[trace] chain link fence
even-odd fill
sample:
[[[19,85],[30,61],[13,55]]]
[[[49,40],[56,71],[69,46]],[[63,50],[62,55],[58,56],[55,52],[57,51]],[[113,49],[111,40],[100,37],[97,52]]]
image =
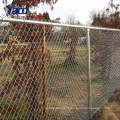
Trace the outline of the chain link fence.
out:
[[[41,22],[27,20],[11,19],[6,18],[4,19],[0,19],[0,87],[0,119],[3,120],[89,120],[92,116],[103,104],[112,94],[115,89],[119,87],[120,84],[119,79],[119,63],[120,58],[119,45],[119,30],[100,28],[80,26],[74,25],[65,25],[53,23]]]
[[[95,71],[94,69],[91,69],[91,74],[93,76],[91,77],[92,83],[92,89],[97,89],[96,90],[96,97],[94,92],[92,92],[92,107],[94,108],[98,108],[102,105],[107,102],[108,98],[113,95],[113,93],[116,89],[120,87],[120,79],[119,75],[120,71],[120,64],[119,66],[120,61],[118,60],[120,60],[119,55],[120,57],[120,31],[118,30],[98,30],[94,30],[92,29],[90,34],[91,42],[91,68],[92,68],[93,65],[95,67]],[[97,110],[93,110],[93,115],[96,111]],[[95,85],[95,88],[94,87]]]

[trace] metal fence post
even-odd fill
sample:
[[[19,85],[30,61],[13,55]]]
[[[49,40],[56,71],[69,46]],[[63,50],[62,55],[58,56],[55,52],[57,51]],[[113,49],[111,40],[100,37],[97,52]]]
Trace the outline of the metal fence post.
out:
[[[91,120],[91,112],[92,105],[91,101],[92,103],[91,98],[91,67],[90,69],[91,65],[91,64],[90,60],[91,62],[90,57],[90,30],[88,27],[87,32],[87,51],[88,57],[87,58],[88,66],[87,70],[88,69],[87,73],[88,83],[88,110],[89,120]]]

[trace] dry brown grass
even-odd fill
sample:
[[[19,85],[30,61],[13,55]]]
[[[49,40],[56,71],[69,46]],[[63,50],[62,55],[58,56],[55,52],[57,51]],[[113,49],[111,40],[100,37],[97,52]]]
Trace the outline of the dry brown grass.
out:
[[[93,120],[120,120],[120,89],[117,89],[114,93],[104,105],[100,110],[96,112],[97,113],[93,116]]]

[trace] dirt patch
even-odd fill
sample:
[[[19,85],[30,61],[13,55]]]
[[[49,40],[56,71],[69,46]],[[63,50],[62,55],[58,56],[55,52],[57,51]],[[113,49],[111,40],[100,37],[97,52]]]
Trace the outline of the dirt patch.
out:
[[[109,99],[103,106],[102,108],[101,106],[101,109],[95,113],[92,119],[93,120],[120,120],[120,88],[118,89],[116,89],[114,93]]]

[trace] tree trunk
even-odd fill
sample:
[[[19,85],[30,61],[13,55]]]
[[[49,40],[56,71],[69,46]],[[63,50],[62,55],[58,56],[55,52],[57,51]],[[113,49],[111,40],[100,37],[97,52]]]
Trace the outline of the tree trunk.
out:
[[[70,46],[70,49],[67,54],[67,57],[64,63],[65,65],[72,64],[76,64],[77,63],[75,58],[76,54],[77,38],[76,40],[76,38],[72,38],[72,39],[69,46]],[[73,36],[72,35],[72,37],[73,37]],[[75,37],[75,36],[74,35],[74,37]]]

